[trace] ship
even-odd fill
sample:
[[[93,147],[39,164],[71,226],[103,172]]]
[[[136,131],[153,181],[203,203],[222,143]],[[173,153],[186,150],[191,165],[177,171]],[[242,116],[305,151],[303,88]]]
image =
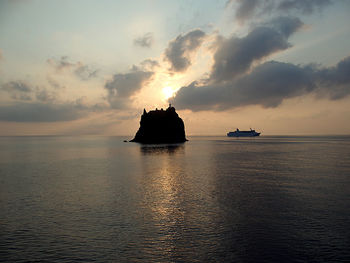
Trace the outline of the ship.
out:
[[[259,133],[254,130],[250,129],[250,131],[240,131],[237,127],[236,131],[232,132],[228,132],[227,135],[229,137],[253,137],[258,136],[261,134]]]

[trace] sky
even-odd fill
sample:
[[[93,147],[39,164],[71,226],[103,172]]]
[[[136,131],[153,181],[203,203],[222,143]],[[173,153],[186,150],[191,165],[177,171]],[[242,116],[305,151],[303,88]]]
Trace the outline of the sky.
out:
[[[92,0],[0,0],[0,136],[17,135],[114,135],[133,136],[137,130],[143,109],[149,110],[165,108],[171,103],[184,121],[187,135],[225,135],[229,130],[254,128],[264,135],[313,135],[350,134],[350,9],[350,2],[346,0],[186,0],[179,1],[149,0],[138,1]]]

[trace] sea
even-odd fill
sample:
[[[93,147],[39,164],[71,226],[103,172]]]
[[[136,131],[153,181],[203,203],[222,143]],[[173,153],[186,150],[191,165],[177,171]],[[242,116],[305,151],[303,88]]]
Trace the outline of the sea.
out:
[[[183,144],[167,145],[145,145],[126,142],[130,137],[83,136],[79,137],[55,136],[38,136],[34,137],[0,137],[0,262],[227,262],[350,262],[350,136],[264,136],[252,138],[204,137],[188,137],[189,141]]]

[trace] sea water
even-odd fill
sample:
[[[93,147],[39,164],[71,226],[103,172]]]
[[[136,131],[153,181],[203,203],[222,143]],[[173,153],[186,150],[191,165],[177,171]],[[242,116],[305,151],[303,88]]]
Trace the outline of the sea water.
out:
[[[202,137],[190,137],[187,143],[176,145],[144,145],[123,142],[128,137],[0,137],[0,262],[7,262],[333,262],[350,261],[350,136],[306,137],[263,136],[254,138]]]

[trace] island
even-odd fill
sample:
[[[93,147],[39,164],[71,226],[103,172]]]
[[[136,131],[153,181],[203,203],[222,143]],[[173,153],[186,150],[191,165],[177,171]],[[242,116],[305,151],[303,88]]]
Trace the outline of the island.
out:
[[[143,114],[141,117],[140,126],[134,138],[129,142],[136,142],[146,144],[158,144],[181,143],[187,141],[185,134],[185,129],[183,120],[178,116],[174,107],[172,107],[170,103],[169,106],[166,110],[160,109],[153,110],[148,112],[148,114],[144,108]]]

